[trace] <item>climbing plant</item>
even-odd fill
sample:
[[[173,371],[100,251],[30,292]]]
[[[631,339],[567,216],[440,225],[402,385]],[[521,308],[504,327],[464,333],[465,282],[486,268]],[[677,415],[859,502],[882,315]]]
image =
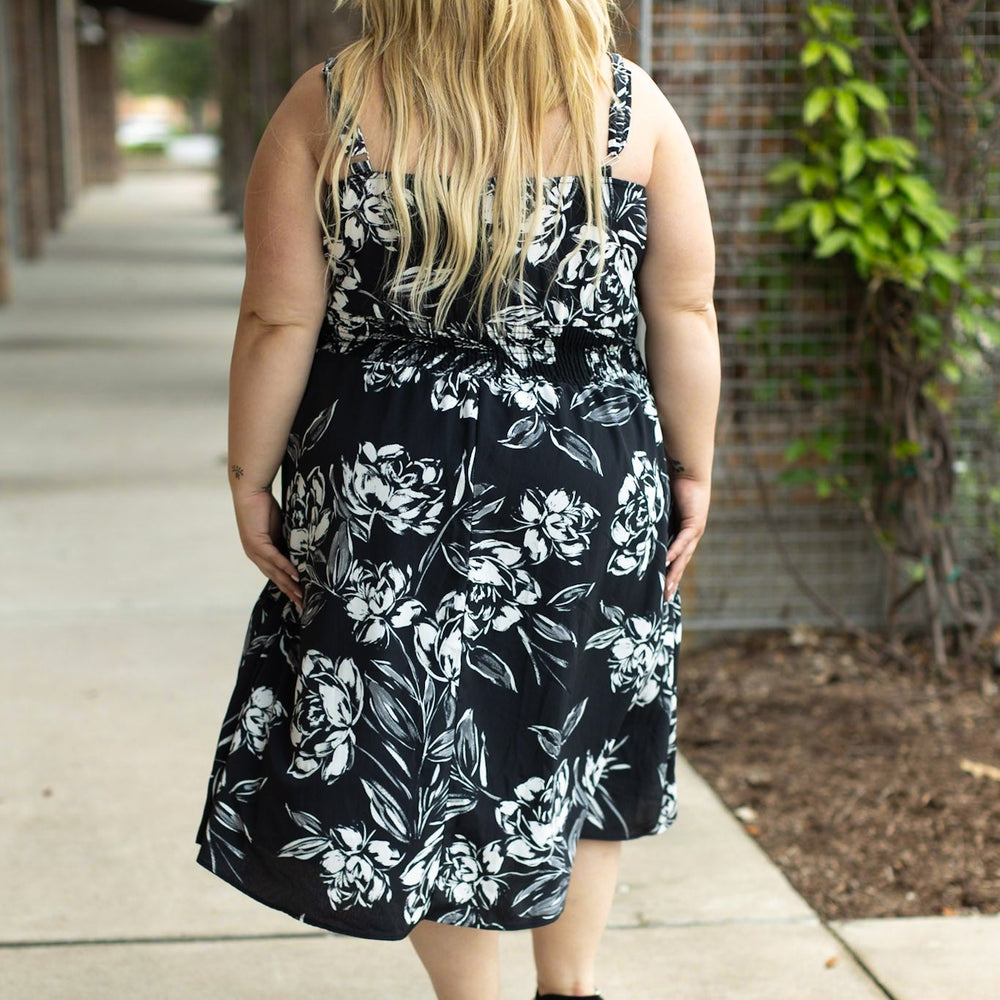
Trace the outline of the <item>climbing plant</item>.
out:
[[[945,674],[952,655],[967,660],[990,626],[994,613],[988,585],[960,559],[954,519],[956,452],[953,410],[964,381],[997,355],[1000,343],[995,296],[979,277],[984,257],[976,246],[963,246],[960,219],[948,206],[914,140],[934,130],[930,114],[901,115],[872,69],[885,68],[862,43],[854,9],[834,0],[807,3],[800,60],[805,85],[797,154],[775,166],[768,179],[794,192],[773,222],[777,230],[796,234],[816,259],[850,262],[859,284],[855,345],[860,397],[870,412],[869,475],[860,483],[844,474],[843,439],[826,432],[794,438],[787,448],[785,482],[811,482],[821,497],[844,492],[860,505],[889,561],[888,621],[898,631],[907,605],[919,600],[920,620],[929,624],[935,668]],[[896,0],[885,0],[891,29],[906,39],[889,71],[909,75],[920,58],[919,33],[935,26],[948,30],[937,4],[915,3],[902,14]],[[917,135],[903,135],[898,121],[914,122]],[[965,74],[977,72],[977,60],[964,58]],[[1000,513],[1000,495],[983,499]]]

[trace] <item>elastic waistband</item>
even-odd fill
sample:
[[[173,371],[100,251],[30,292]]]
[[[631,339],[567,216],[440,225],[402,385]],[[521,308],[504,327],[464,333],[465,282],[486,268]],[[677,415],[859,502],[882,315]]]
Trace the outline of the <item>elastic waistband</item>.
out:
[[[370,324],[361,332],[330,330],[328,335],[339,353],[363,352],[381,362],[401,366],[416,366],[425,372],[440,373],[461,369],[472,377],[488,377],[508,373],[574,385],[584,385],[610,380],[617,373],[636,370],[643,364],[634,339],[618,335],[602,336],[587,330],[566,327],[550,337],[513,328],[496,339],[457,335],[453,332],[435,333],[405,325],[386,324],[382,326]]]

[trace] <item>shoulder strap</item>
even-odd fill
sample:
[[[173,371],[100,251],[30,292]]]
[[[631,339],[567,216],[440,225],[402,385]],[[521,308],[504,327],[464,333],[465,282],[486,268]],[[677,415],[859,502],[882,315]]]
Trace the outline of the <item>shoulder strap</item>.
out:
[[[613,72],[614,90],[609,112],[608,160],[613,161],[620,155],[628,140],[631,121],[631,74],[625,64],[622,56],[616,52],[610,52]],[[605,173],[610,173],[610,161],[605,168]]]
[[[354,169],[363,163],[368,164],[368,153],[364,138],[359,124],[355,122],[352,131],[346,126],[341,139],[346,139],[353,130],[353,138],[348,155],[349,160],[354,161],[349,164],[349,169]],[[322,67],[322,72],[328,93],[332,93],[331,89],[332,85],[331,72],[336,60],[336,55],[327,58]],[[333,107],[337,108],[339,104],[339,93],[333,93]]]

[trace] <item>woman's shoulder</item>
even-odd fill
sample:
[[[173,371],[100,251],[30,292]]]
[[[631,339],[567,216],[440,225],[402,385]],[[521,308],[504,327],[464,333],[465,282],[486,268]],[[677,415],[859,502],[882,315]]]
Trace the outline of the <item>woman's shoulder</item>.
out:
[[[636,132],[645,136],[652,147],[663,144],[668,148],[679,142],[689,142],[689,137],[684,124],[664,90],[646,70],[630,60],[624,59],[624,63],[631,73],[631,90],[632,118]]]
[[[287,138],[300,137],[308,146],[318,164],[329,132],[327,72],[329,59],[309,67],[294,81],[272,116],[269,124]]]

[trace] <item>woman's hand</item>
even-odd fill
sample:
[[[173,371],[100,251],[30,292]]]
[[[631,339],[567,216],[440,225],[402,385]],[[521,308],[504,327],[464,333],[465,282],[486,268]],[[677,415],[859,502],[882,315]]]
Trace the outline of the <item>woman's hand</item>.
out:
[[[296,567],[280,550],[279,545],[282,540],[282,520],[281,509],[270,490],[259,490],[248,493],[234,494],[233,498],[240,539],[247,556],[281,591],[293,601],[301,613],[303,593]]]
[[[673,598],[685,570],[705,530],[709,507],[711,487],[709,483],[690,478],[675,476],[670,480],[672,500],[680,512],[680,527],[666,555],[668,570],[665,589],[665,597],[668,601]]]

